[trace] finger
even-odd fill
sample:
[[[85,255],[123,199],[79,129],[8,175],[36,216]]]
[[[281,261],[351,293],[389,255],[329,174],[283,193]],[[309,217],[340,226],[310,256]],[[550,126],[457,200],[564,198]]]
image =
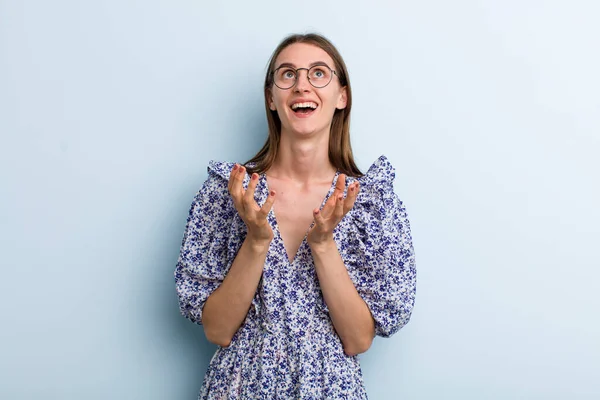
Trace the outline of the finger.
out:
[[[321,214],[323,218],[327,218],[333,211],[335,208],[337,193],[337,188],[330,196],[325,203],[320,211],[320,215]]]
[[[245,167],[240,165],[237,170],[237,172],[234,177],[233,188],[234,193],[236,193],[236,197],[241,207],[244,207],[244,197],[246,190],[244,190],[243,184],[244,178],[246,174],[246,170]]]
[[[246,191],[244,195],[244,202],[247,208],[248,207],[252,207],[255,209],[259,208],[258,207],[254,198],[255,191],[258,181],[259,176],[255,173],[253,173],[251,177]]]
[[[317,226],[323,226],[324,224],[324,220],[322,211],[317,208],[313,212],[314,219]]]
[[[343,194],[340,194],[336,199],[335,209],[334,211],[334,215],[337,221],[341,220],[344,214],[344,199]]]
[[[245,167],[244,167],[240,165],[234,173],[233,176],[232,189],[235,191],[244,193],[243,192],[243,181],[245,174]]]
[[[266,218],[272,207],[274,203],[275,199],[275,191],[271,190],[265,202],[261,208],[258,214],[258,217],[262,219]]]
[[[326,202],[321,212],[323,214],[324,218],[328,218],[331,214],[335,212],[337,202],[336,200],[339,196],[344,194],[346,177],[345,174],[340,174],[336,182],[334,191]]]
[[[228,190],[231,194],[233,184],[237,171],[238,167],[239,167],[237,163],[232,167],[232,169],[230,172],[230,176],[228,182]]]
[[[354,205],[358,195],[360,188],[359,182],[355,182],[349,186],[348,190],[348,194],[344,202],[344,215],[350,210],[352,209]]]
[[[243,176],[242,167],[238,165],[236,169],[232,173],[230,177],[230,195],[232,196],[234,203],[237,208],[243,207],[242,202],[244,191],[242,185]]]
[[[345,190],[346,176],[345,174],[340,174],[337,180],[334,195],[335,193],[336,197],[340,194],[343,194]]]

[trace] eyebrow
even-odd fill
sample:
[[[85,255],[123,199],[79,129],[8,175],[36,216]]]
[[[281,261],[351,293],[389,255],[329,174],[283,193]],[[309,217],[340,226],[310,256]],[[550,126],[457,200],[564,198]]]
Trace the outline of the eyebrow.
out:
[[[326,66],[330,68],[328,64],[322,61],[317,61],[317,62],[310,63],[308,68],[312,68],[314,66],[318,66],[318,65],[322,66]],[[295,67],[297,66],[292,63],[283,63],[274,69],[278,69],[284,67],[297,68]]]

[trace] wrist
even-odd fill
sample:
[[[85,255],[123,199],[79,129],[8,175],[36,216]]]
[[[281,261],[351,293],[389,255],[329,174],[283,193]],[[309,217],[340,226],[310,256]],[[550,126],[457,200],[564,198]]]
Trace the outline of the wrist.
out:
[[[313,255],[326,253],[332,251],[337,251],[337,246],[332,236],[318,241],[308,241],[309,246]]]
[[[260,253],[267,252],[270,246],[271,240],[272,242],[273,237],[268,238],[262,237],[264,238],[258,238],[251,236],[253,235],[248,235],[245,240],[248,246],[255,252]]]

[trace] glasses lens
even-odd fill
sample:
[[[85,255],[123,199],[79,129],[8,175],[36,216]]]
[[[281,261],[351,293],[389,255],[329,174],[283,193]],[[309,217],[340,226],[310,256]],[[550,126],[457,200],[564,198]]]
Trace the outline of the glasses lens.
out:
[[[329,67],[322,65],[317,65],[310,68],[307,75],[309,81],[314,87],[319,88],[327,86],[332,79],[333,73]],[[298,71],[289,67],[282,67],[275,70],[273,79],[276,86],[282,89],[288,89],[292,87],[296,84]]]
[[[296,78],[296,71],[293,69],[287,67],[283,67],[276,70],[274,74],[274,83],[280,88],[284,89],[291,88],[295,84]]]
[[[326,66],[317,65],[310,68],[308,74],[310,82],[314,87],[320,88],[328,85],[332,78],[332,71]]]

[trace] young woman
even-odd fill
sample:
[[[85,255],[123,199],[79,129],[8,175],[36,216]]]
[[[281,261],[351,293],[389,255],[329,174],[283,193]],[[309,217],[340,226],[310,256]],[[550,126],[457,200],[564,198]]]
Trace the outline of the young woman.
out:
[[[349,136],[349,125],[352,97],[346,66],[338,51],[326,38],[315,34],[288,36],[273,53],[265,81],[265,101],[269,130],[268,140],[258,154],[244,165],[222,162],[209,162],[207,179],[192,202],[175,275],[181,310],[188,319],[203,325],[207,339],[219,346],[210,363],[199,399],[367,399],[357,354],[367,351],[375,335],[390,337],[409,321],[415,299],[416,273],[410,227],[405,208],[393,190],[394,169],[383,155],[363,175],[354,163]]]

